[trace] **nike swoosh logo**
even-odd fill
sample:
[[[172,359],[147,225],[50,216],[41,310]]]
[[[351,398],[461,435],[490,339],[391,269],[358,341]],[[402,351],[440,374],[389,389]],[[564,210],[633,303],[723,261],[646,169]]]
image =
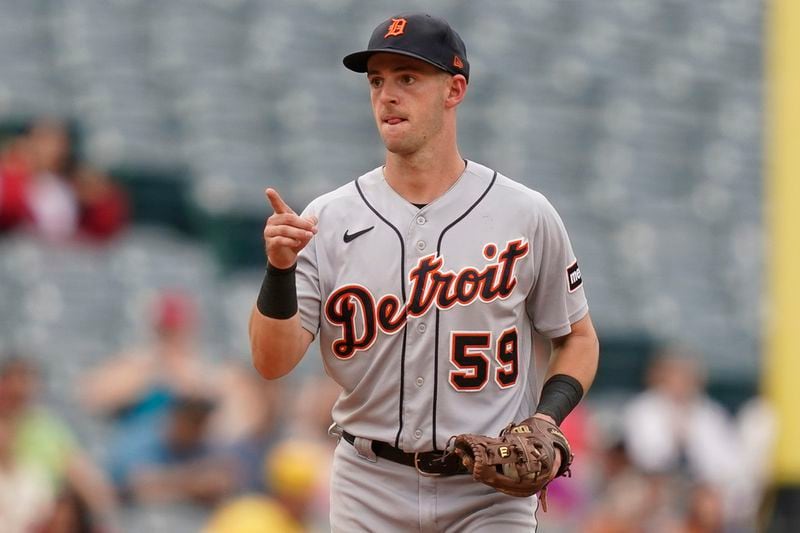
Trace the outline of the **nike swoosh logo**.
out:
[[[360,236],[375,228],[372,226],[370,227],[351,234],[348,233],[349,230],[346,230],[343,237],[344,243],[348,243]]]

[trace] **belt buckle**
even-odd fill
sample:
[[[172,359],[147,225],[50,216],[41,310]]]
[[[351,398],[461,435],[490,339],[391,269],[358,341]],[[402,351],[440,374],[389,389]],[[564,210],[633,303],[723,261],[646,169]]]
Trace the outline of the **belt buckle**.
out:
[[[419,459],[420,453],[428,453],[426,452],[415,452],[414,457],[414,465],[418,473],[423,476],[428,477],[441,477],[445,475],[444,473],[440,472],[439,473],[424,471],[420,466]],[[440,458],[433,459],[431,462],[438,462],[443,463],[449,454],[445,449],[442,453]]]

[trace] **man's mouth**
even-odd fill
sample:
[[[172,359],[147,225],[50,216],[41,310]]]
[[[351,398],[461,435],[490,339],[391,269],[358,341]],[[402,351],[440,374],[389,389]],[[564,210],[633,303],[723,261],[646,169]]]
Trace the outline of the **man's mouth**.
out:
[[[383,119],[383,122],[390,125],[394,125],[407,121],[404,118],[396,116],[388,116]]]

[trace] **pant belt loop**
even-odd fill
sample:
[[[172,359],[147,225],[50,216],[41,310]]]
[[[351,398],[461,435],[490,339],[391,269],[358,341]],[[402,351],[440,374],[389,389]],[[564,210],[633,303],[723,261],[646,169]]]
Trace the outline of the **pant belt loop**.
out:
[[[328,427],[328,436],[332,437],[337,439],[337,443],[342,438],[343,434],[343,429],[337,424],[334,422]]]
[[[356,450],[359,457],[368,461],[375,463],[377,462],[377,457],[375,453],[372,448],[372,440],[360,437],[355,437],[353,446]]]

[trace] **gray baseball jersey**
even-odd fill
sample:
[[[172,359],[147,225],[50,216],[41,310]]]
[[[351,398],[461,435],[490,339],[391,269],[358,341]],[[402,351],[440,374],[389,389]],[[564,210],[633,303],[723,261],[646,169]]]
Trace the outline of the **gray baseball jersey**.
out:
[[[327,373],[344,388],[333,410],[334,421],[353,435],[389,443],[406,451],[442,450],[451,435],[465,433],[496,435],[507,423],[530,416],[537,406],[532,351],[532,332],[552,338],[570,333],[570,325],[588,313],[581,275],[563,223],[552,206],[541,194],[470,160],[462,176],[444,195],[420,209],[400,196],[389,186],[380,167],[313,201],[303,214],[319,217],[318,233],[298,256],[297,289],[302,325],[318,337]]]

